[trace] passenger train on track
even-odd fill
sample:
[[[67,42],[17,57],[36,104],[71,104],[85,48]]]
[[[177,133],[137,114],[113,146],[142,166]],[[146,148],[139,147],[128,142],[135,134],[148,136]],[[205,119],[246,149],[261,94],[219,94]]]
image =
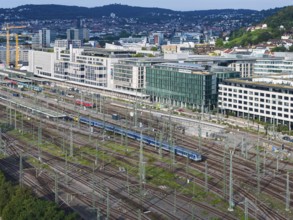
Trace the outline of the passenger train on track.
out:
[[[202,155],[194,151],[178,146],[172,146],[164,142],[161,143],[153,138],[145,135],[142,135],[139,133],[121,128],[111,124],[105,123],[100,121],[92,120],[89,119],[84,117],[80,117],[79,119],[80,123],[89,124],[94,127],[103,128],[107,131],[108,131],[123,135],[128,137],[139,141],[142,139],[143,142],[148,144],[152,146],[160,147],[164,150],[171,152],[173,152],[177,155],[185,157],[187,157],[191,160],[196,161],[201,161],[202,159]]]

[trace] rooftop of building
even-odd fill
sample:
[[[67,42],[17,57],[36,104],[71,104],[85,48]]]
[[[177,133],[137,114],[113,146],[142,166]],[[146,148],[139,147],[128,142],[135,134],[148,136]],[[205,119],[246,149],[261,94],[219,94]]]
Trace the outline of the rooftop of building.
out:
[[[160,57],[156,57],[158,58],[134,58],[124,59],[119,61],[119,64],[148,64],[161,63],[172,62],[171,60],[167,60]]]
[[[190,57],[185,61],[254,61],[258,58],[254,57],[232,57],[216,56],[207,56],[195,55]]]
[[[198,74],[208,74],[221,73],[234,72],[230,67],[211,65],[205,65],[189,63],[162,63],[160,64],[156,64],[153,66],[163,68],[161,67],[176,69],[180,72]]]
[[[194,71],[198,71],[202,70],[202,71],[206,69],[201,65],[197,64],[185,63],[163,63],[161,64],[156,64],[155,66],[165,67],[169,68],[184,69]]]
[[[261,60],[268,61],[272,60],[275,61],[280,61],[284,60],[284,57],[264,57],[262,58],[257,58],[257,61],[263,61]]]
[[[284,89],[288,89],[293,90],[293,74],[287,74],[281,73],[283,74],[277,74],[265,76],[257,76],[249,78],[237,78],[225,79],[224,82],[226,82],[238,84],[242,84],[256,86],[269,88]]]
[[[126,57],[124,56],[128,57],[133,54],[136,54],[136,52],[131,50],[116,50],[112,49],[94,48],[84,48],[83,55],[95,56],[110,57],[122,57],[120,56]]]

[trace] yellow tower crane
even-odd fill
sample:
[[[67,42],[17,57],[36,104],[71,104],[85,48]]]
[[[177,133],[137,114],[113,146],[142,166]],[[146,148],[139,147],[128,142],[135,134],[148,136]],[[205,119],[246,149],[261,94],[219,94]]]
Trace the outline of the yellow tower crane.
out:
[[[19,29],[26,28],[26,26],[9,26],[8,23],[4,29],[6,30],[6,63],[8,67],[10,64],[10,33],[9,33],[11,29]],[[18,64],[19,60],[19,49],[18,40],[18,36],[19,35],[15,34],[15,43],[16,41],[15,50],[15,68],[17,69],[19,68]]]

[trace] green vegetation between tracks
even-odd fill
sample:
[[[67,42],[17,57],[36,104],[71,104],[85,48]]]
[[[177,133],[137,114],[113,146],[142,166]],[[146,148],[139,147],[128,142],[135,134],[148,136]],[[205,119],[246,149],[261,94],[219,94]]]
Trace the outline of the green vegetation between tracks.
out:
[[[144,152],[144,161],[146,161],[145,172],[146,183],[166,190],[166,192],[172,192],[177,191],[178,195],[184,195],[190,197],[195,201],[205,203],[210,205],[221,211],[226,212],[228,205],[227,200],[225,200],[211,192],[207,191],[201,186],[193,182],[187,183],[187,178],[178,176],[173,170],[186,168],[187,173],[199,179],[204,180],[204,174],[187,165],[187,166],[177,164],[175,163],[172,167],[172,155],[168,155],[161,158],[159,154]],[[85,146],[78,146],[74,145],[74,157],[68,157],[68,161],[86,166],[91,168],[94,163],[94,159],[98,158],[98,166],[104,167],[104,165],[110,163],[111,167],[118,168],[123,167],[127,171],[129,175],[137,177],[139,180],[139,148],[131,146],[126,146],[108,140],[103,142],[99,141],[98,143],[94,141]],[[65,154],[69,152],[68,142],[66,147],[61,145],[61,147],[43,140],[42,144],[39,145],[42,151],[58,157],[65,158]],[[12,131],[9,133],[16,135],[21,139],[27,143],[36,146],[38,141],[36,134],[26,133],[21,137],[17,131]],[[38,168],[50,169],[48,166],[44,167],[40,162],[35,159],[30,159],[29,162]],[[243,213],[238,206],[236,207],[233,215],[240,219],[243,217]],[[98,151],[94,148],[96,144],[98,144]],[[79,137],[88,139],[88,136],[83,136]],[[213,180],[209,176],[208,181]],[[124,143],[123,139],[120,143]]]

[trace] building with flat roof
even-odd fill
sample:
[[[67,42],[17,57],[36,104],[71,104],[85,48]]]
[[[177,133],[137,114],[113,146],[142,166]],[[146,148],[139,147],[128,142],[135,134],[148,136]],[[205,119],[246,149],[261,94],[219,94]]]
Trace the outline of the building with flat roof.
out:
[[[234,116],[259,120],[270,123],[283,124],[291,125],[293,121],[293,74],[277,74],[268,76],[238,79],[225,79],[219,86],[219,92],[218,107],[223,112],[230,112],[236,115]]]
[[[56,35],[55,31],[50,30],[46,28],[42,28],[42,29],[37,32],[39,33],[34,34],[32,38],[32,48],[49,48],[51,46],[51,42],[54,42]]]
[[[66,33],[67,35],[67,40],[81,40],[81,41],[85,40],[89,40],[89,30],[85,28],[70,28],[72,29],[67,29]]]
[[[265,75],[281,73],[285,70],[284,65],[284,58],[282,57],[271,57],[267,58],[263,58],[257,59],[255,64],[254,67],[254,75],[257,76],[261,76]],[[292,71],[293,69],[293,64],[292,66]]]
[[[254,65],[256,61],[257,58],[249,57],[232,57],[212,56],[206,56],[194,55],[196,56],[191,56],[184,62],[194,63],[204,65],[215,65],[229,67],[234,71],[240,72],[240,77],[249,77],[253,76]]]
[[[28,51],[30,50],[23,48],[19,48],[19,64],[28,65]],[[5,63],[6,63],[6,47],[0,47],[0,62]],[[16,55],[16,51],[15,48],[11,47],[10,50],[10,63],[14,64],[15,62]]]
[[[284,74],[289,73],[293,74],[293,53],[283,53],[283,56],[273,57],[258,59],[256,61],[254,68],[254,75],[257,76],[261,76],[273,74],[284,73]],[[276,53],[276,55],[282,55],[282,53]]]
[[[146,68],[151,66],[155,64],[166,62],[166,60],[159,58],[130,58],[132,59],[127,59],[119,60],[117,64],[116,62],[114,65],[114,75],[113,73],[114,85],[116,89],[118,89],[137,92],[141,92],[146,86]]]
[[[117,63],[119,59],[125,58],[129,58],[131,55],[136,53],[131,51],[95,49],[73,48],[71,45],[70,49],[66,49],[66,47],[58,47],[54,48],[54,51],[39,51],[35,50],[29,51],[29,71],[33,72],[36,76],[61,80],[65,80],[69,82],[100,87],[104,87],[113,88],[113,73],[114,63]]]
[[[55,40],[54,45],[54,47],[63,47],[67,49],[69,49],[69,48],[71,44],[73,48],[81,48],[82,44],[81,40],[69,40],[63,39],[65,40]]]
[[[235,77],[240,77],[240,73],[231,70],[231,68],[224,67],[208,68],[199,64],[177,63],[163,63],[154,65],[151,67],[147,67],[147,72],[146,76],[147,82],[146,91],[148,95],[150,95],[151,100],[162,103],[168,103],[174,106],[190,107],[199,109],[204,108],[214,108],[217,104],[217,87],[218,81],[221,81],[226,78]]]

